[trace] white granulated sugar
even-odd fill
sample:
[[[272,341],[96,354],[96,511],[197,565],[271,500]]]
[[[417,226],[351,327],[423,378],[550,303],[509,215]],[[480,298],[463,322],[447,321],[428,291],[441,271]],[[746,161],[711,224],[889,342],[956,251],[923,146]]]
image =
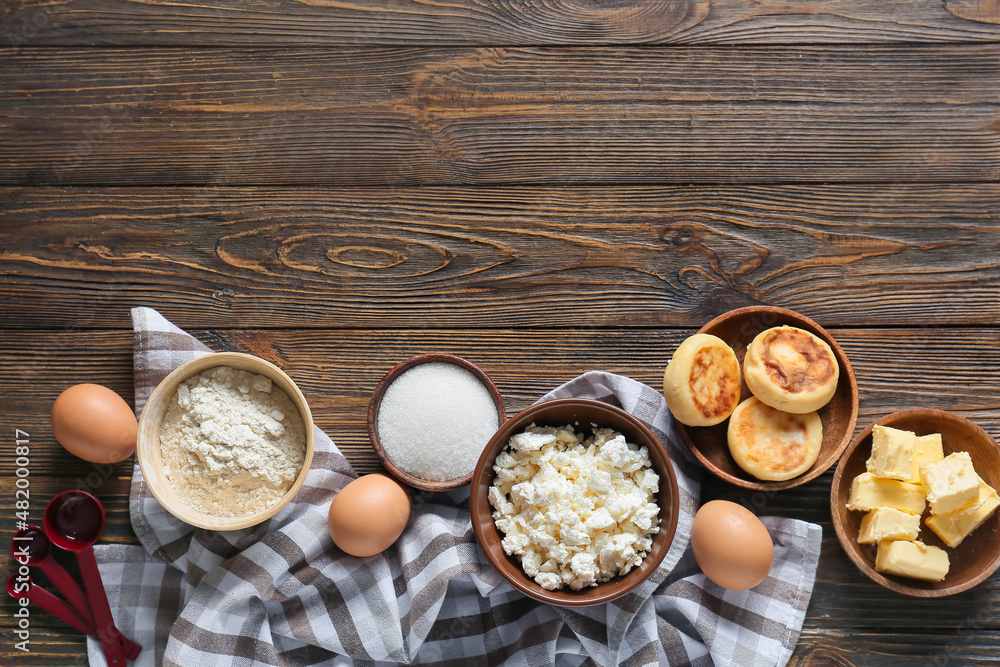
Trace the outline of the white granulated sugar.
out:
[[[442,362],[430,362],[408,369],[391,383],[384,395],[379,409],[378,426],[379,437],[386,454],[393,463],[412,476],[431,481],[445,481],[460,478],[472,472],[481,453],[499,426],[498,411],[491,395],[485,385],[471,372],[454,364]]]
[[[225,366],[217,366],[180,383],[160,426],[160,444],[165,473],[172,487],[184,501],[199,511],[222,517],[237,517],[261,511],[277,502],[293,484],[304,462],[306,439],[301,415],[287,394],[262,375]]]

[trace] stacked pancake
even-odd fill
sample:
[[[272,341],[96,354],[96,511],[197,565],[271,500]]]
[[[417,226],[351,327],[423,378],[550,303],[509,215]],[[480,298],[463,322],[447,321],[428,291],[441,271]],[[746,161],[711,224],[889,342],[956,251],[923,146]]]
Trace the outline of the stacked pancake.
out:
[[[747,350],[743,366],[743,376],[752,396],[740,403],[740,372],[735,353],[725,342],[715,336],[696,334],[682,343],[667,366],[664,378],[664,393],[668,406],[677,420],[689,426],[711,426],[729,419],[727,438],[730,451],[739,467],[760,480],[777,481],[790,479],[807,471],[817,459],[823,441],[823,426],[817,411],[832,399],[839,380],[839,366],[832,350],[826,342],[807,331],[788,326],[766,329],[756,336]]]
[[[707,334],[695,334],[684,341],[675,352],[665,371],[664,380],[664,394],[669,408],[679,422],[692,426],[712,426],[720,423],[731,415],[739,403],[741,386],[739,362],[733,350],[720,338]]]
[[[794,414],[773,408],[753,395],[738,406],[729,423],[727,436],[730,451],[737,464],[746,472],[761,480],[776,481],[790,479],[803,473],[810,468],[817,458],[822,444],[823,433],[822,424],[817,412]]]
[[[751,392],[767,405],[785,412],[803,414],[815,411],[827,404],[834,394],[839,380],[839,367],[832,350],[826,342],[809,332],[788,325],[765,330],[756,336],[748,349],[744,362],[744,373],[747,385]]]

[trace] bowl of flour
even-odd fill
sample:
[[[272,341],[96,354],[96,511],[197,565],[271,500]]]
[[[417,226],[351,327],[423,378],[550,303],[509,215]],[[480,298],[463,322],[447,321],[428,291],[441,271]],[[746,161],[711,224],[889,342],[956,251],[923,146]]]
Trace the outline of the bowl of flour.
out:
[[[283,509],[302,486],[310,466],[314,448],[313,423],[306,399],[291,379],[276,366],[258,357],[237,353],[218,353],[201,356],[177,368],[157,386],[147,403],[139,420],[137,456],[145,482],[161,505],[174,516],[194,526],[215,530],[236,530],[257,525]]]

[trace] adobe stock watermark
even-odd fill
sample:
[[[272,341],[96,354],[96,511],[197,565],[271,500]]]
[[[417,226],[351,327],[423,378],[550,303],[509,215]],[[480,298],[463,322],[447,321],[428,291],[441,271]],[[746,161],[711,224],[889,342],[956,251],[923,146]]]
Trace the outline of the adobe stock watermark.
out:
[[[15,471],[15,532],[27,528],[29,524],[30,498],[30,487],[31,443],[29,433],[17,427],[14,434],[13,447]],[[17,608],[14,614],[14,648],[19,651],[30,652],[31,623],[28,597],[18,597]],[[14,560],[18,563],[12,584],[16,593],[25,593],[30,587],[30,570],[28,566],[29,557],[26,549],[19,551],[15,545]],[[19,538],[16,534],[12,543],[16,545]],[[8,582],[6,575],[3,581]],[[26,536],[23,540],[31,540]]]
[[[37,10],[33,12],[8,26],[8,46],[14,50],[15,56],[25,44],[36,37],[39,33],[50,25],[51,21],[49,14],[45,11],[41,10]]]

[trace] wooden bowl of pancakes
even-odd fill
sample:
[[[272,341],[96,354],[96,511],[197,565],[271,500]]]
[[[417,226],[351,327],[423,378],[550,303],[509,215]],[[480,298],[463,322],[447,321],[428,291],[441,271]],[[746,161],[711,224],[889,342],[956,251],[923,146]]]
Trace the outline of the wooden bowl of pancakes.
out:
[[[736,392],[735,385],[739,381],[739,406],[730,418],[710,426],[689,426],[677,420],[676,426],[685,444],[695,457],[716,476],[735,485],[749,489],[769,491],[795,487],[814,479],[837,462],[851,441],[857,420],[859,403],[857,381],[847,356],[829,333],[812,320],[796,312],[779,307],[759,306],[733,310],[712,320],[696,333],[713,335],[725,342],[735,354],[740,370],[738,381],[728,373],[718,381],[730,384],[731,392]],[[822,436],[818,434],[814,417],[807,414],[787,414],[756,401],[747,401],[755,396],[747,385],[744,372],[748,350],[761,333],[773,329],[784,331],[788,327],[808,332],[811,336],[801,336],[803,342],[790,341],[792,345],[800,345],[798,352],[806,357],[827,349],[836,361],[836,374],[831,376],[831,368],[820,366],[798,380],[802,384],[814,383],[833,385],[819,390],[831,396],[815,413],[821,424]],[[730,449],[729,434],[730,427],[751,430],[766,422],[770,428],[801,431],[803,439],[810,440],[815,460],[804,465],[795,460],[780,447],[770,452],[767,464],[777,469],[788,469],[795,476],[773,482],[750,474],[737,461]],[[784,409],[807,411],[813,406],[804,403]],[[769,403],[782,400],[774,390],[767,398]],[[760,360],[755,357],[751,366],[760,366]]]

